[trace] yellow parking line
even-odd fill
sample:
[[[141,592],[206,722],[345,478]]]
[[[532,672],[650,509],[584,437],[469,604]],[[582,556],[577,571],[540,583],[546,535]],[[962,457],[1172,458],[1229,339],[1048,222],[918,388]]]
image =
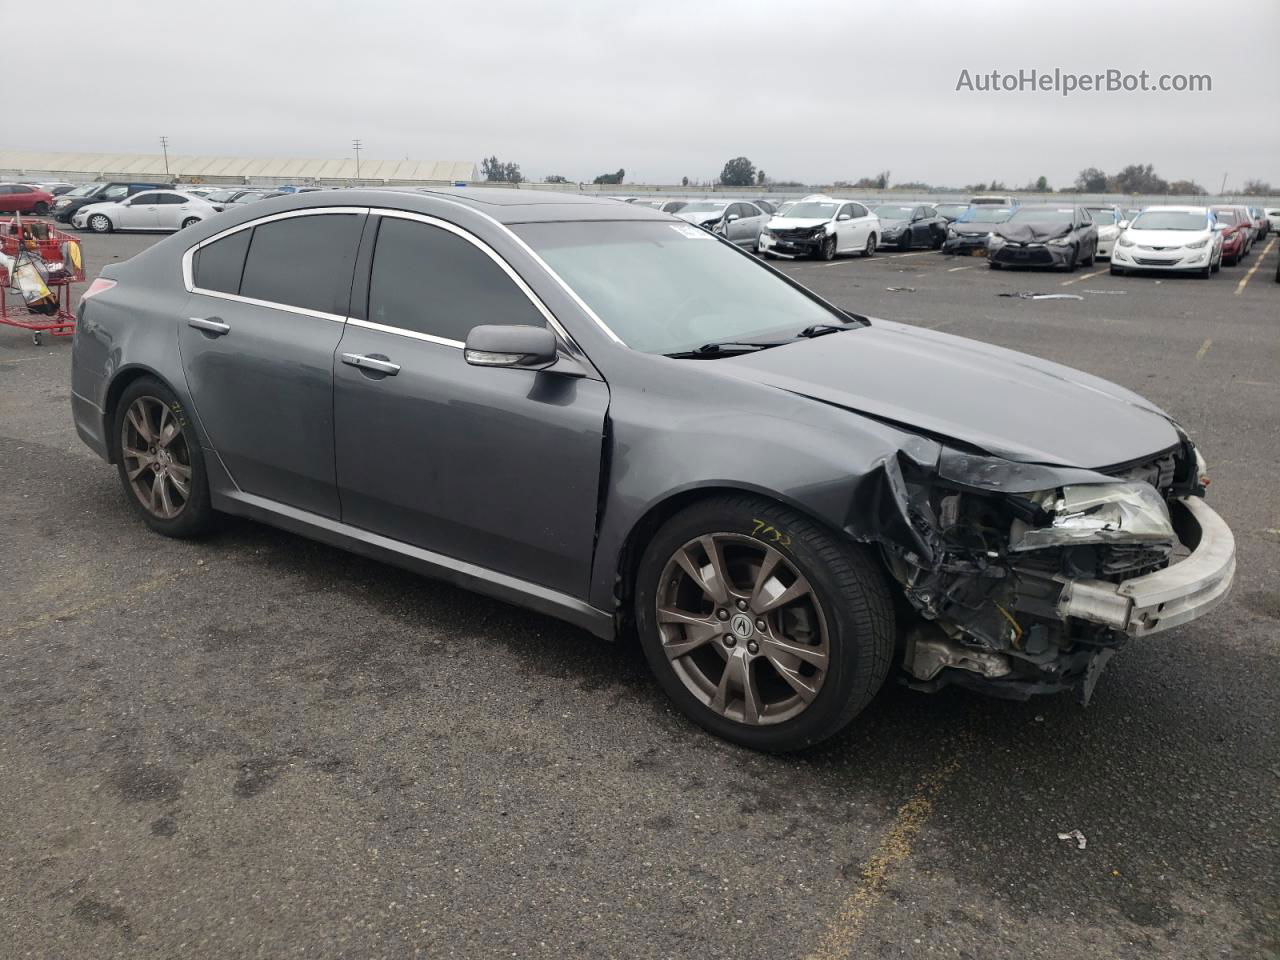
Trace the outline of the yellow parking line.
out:
[[[863,934],[866,922],[885,892],[889,871],[911,855],[913,843],[932,813],[934,804],[942,790],[960,766],[960,758],[955,757],[925,777],[911,798],[899,808],[890,829],[871,856],[863,865],[860,882],[855,890],[847,899],[814,950],[807,955],[806,960],[842,960],[849,957]]]
[[[1062,282],[1061,285],[1070,285],[1083,280],[1099,276],[1109,271],[1109,266],[1107,269],[1099,270],[1095,272],[1078,276]]]
[[[1213,343],[1213,338],[1207,338],[1197,352],[1196,357],[1197,361],[1202,360],[1210,349]]]
[[[1276,238],[1272,238],[1268,243],[1251,268],[1239,282],[1234,292],[1236,295],[1240,294],[1248,282],[1258,270],[1261,265],[1262,260],[1271,252],[1276,243]]]

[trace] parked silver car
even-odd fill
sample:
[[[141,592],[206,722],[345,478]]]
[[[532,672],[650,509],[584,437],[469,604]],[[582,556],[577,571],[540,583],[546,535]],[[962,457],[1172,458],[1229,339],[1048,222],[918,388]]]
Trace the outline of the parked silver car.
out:
[[[760,235],[771,216],[751,202],[726,200],[702,200],[690,202],[674,215],[721,236],[738,245],[754,251],[757,247]]]
[[[72,224],[78,229],[88,229],[100,233],[122,230],[157,231],[173,232],[200,222],[218,212],[218,208],[206,200],[193,194],[174,190],[154,190],[142,192],[119,201],[89,204],[76,211],[72,218]]]

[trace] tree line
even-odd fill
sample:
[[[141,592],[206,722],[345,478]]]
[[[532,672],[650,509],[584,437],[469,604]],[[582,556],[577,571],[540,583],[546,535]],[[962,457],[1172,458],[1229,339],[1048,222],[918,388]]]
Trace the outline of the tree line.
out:
[[[1110,175],[1096,167],[1087,167],[1081,170],[1071,185],[1053,189],[1046,176],[1040,176],[1021,187],[1013,188],[997,179],[954,187],[916,181],[892,182],[889,169],[852,181],[838,180],[832,185],[837,188],[876,190],[994,192],[1016,189],[1022,192],[1045,193],[1090,193],[1207,195],[1208,191],[1193,180],[1185,179],[1166,181],[1156,173],[1152,164],[1131,164]],[[719,186],[797,188],[807,186],[797,181],[772,180],[746,156],[739,156],[726,161],[717,182]],[[494,155],[482,160],[481,167],[485,181],[517,183],[525,182],[518,163],[502,162]],[[1257,179],[1246,180],[1242,189],[1229,192],[1253,196],[1273,195],[1275,191],[1270,183]],[[598,175],[591,182],[598,185],[621,185],[625,178],[625,168]],[[562,175],[548,175],[542,182],[566,184],[572,182]],[[690,186],[690,177],[684,176],[681,185]]]

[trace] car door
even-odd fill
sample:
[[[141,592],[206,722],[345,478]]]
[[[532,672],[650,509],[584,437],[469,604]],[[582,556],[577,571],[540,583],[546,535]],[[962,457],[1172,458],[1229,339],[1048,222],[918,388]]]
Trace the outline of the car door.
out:
[[[13,187],[9,185],[0,185],[0,212],[13,212],[15,209],[15,204],[17,200]]]
[[[121,201],[114,218],[116,221],[115,226],[120,229],[137,230],[150,230],[158,227],[159,217],[158,211],[159,197],[156,192],[142,192]]]
[[[175,192],[158,192],[156,196],[156,228],[167,231],[177,231],[180,227],[180,221],[187,208],[188,199]]]
[[[741,245],[755,250],[761,231],[770,217],[753,203],[744,202],[739,205],[742,211],[740,224],[742,228]]]
[[[333,360],[346,317],[356,252],[366,215],[365,208],[317,208],[268,217],[206,241],[188,253],[192,292],[178,340],[190,392],[202,429],[240,490],[335,520],[339,514],[334,462],[333,401]]]
[[[850,250],[863,250],[869,238],[873,224],[873,219],[868,208],[861,204],[855,202],[850,204],[850,213],[851,219],[849,224],[850,236]]]
[[[477,324],[547,324],[549,315],[497,253],[474,236],[447,222],[419,215],[386,212],[379,218],[371,257],[362,249],[361,263],[369,262],[367,301],[361,304],[359,272],[349,321],[337,353],[334,401],[338,484],[344,523],[455,559],[577,596],[584,596],[590,573],[608,389],[599,379],[517,369],[470,366],[462,351],[468,331]]]
[[[855,233],[855,225],[853,211],[853,204],[847,203],[840,206],[837,212],[835,220],[835,228],[837,240],[837,252],[845,252],[856,249],[857,245]]]

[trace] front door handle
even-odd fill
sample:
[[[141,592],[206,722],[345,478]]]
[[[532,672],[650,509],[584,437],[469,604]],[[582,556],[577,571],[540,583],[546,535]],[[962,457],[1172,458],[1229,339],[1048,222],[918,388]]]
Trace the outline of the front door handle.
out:
[[[383,374],[389,376],[395,376],[400,370],[400,365],[389,361],[385,357],[362,355],[350,353],[345,353],[340,356],[344,363],[361,369]]]
[[[215,317],[206,318],[190,317],[187,324],[192,327],[215,336],[220,336],[229,333],[230,329],[230,325]]]

